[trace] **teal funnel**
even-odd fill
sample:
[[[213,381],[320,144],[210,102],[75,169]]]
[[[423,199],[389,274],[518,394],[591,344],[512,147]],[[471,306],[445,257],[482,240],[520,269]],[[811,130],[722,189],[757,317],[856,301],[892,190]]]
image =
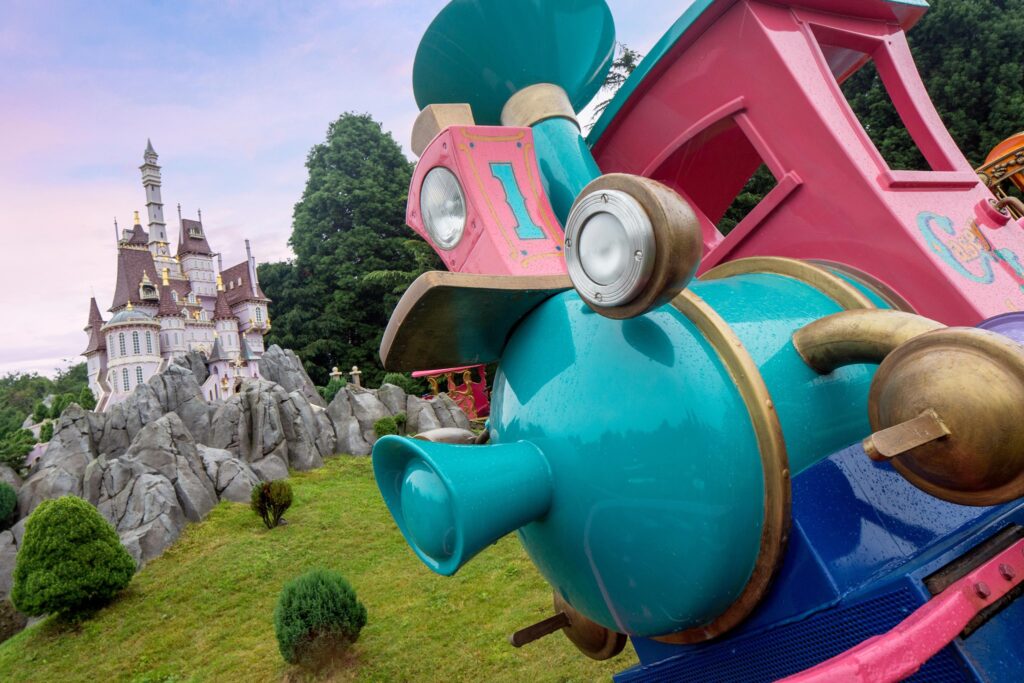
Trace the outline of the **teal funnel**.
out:
[[[544,454],[533,444],[523,441],[509,444],[465,446],[430,442],[394,436],[384,436],[373,447],[373,464],[376,481],[388,508],[408,543],[430,569],[442,575],[451,575],[483,549],[507,534],[545,515],[551,503],[553,488],[550,468]]]
[[[510,96],[525,87],[539,83],[560,85],[566,92],[575,110],[580,111],[601,88],[614,56],[615,34],[612,15],[604,0],[453,0],[434,19],[420,43],[413,67],[413,87],[417,103],[421,109],[431,104],[469,103],[478,125],[499,125],[502,108]]]

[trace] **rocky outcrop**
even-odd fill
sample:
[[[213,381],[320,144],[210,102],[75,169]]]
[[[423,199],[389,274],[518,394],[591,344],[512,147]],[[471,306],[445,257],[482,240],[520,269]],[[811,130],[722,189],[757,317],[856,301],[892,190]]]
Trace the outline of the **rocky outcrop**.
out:
[[[205,355],[198,351],[193,350],[188,352],[182,357],[175,359],[174,364],[178,365],[192,372],[197,381],[200,386],[205,383],[208,377],[207,360]]]
[[[456,427],[469,430],[470,422],[466,415],[447,394],[442,394],[428,401],[413,395],[406,395],[402,389],[394,385],[386,384],[376,390],[347,386],[338,391],[325,412],[333,425],[337,441],[335,448],[338,452],[353,455],[369,455],[377,438],[374,425],[381,418],[406,413],[406,433],[410,435],[441,427]]]
[[[304,470],[321,467],[325,458],[337,453],[368,456],[376,439],[374,423],[381,418],[403,412],[407,415],[406,432],[413,434],[442,426],[469,427],[468,419],[447,395],[429,401],[405,394],[398,386],[386,385],[377,390],[345,387],[326,408],[295,355],[272,346],[263,379],[245,380],[240,392],[225,402],[206,402],[192,366],[206,368],[198,353],[177,361],[106,413],[89,412],[72,403],[57,421],[49,446],[24,481],[0,466],[0,478],[17,487],[19,520],[10,530],[0,534],[0,599],[9,593],[14,560],[24,532],[25,518],[41,501],[70,494],[89,500],[116,528],[122,541],[140,566],[158,555],[178,537],[188,522],[198,522],[221,500],[247,502],[256,483],[287,477],[289,469]],[[270,375],[286,381],[294,388],[269,379]]]
[[[8,484],[13,487],[17,491],[22,486],[22,479],[13,469],[6,465],[0,464],[0,481]]]
[[[264,353],[257,363],[261,377],[281,385],[288,393],[299,391],[309,403],[321,407],[326,405],[304,368],[303,364],[293,351],[283,349],[277,345],[271,345]]]
[[[330,422],[322,408],[311,405],[298,390],[287,394],[282,386],[264,379],[245,382],[241,391],[218,408],[214,416],[208,445],[229,451],[250,465],[263,481],[286,477],[289,468],[307,470],[322,466],[323,458],[335,452],[335,438]]]

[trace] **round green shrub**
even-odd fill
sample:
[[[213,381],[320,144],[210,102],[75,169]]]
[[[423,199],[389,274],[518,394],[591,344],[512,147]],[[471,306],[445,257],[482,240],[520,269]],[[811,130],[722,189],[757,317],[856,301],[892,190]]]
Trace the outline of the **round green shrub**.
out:
[[[262,482],[255,485],[251,493],[251,509],[259,515],[269,530],[278,526],[284,513],[292,505],[292,490],[289,484],[283,481]]]
[[[17,495],[15,490],[8,482],[0,482],[0,530],[7,529],[15,520],[17,504]]]
[[[355,591],[339,572],[315,568],[286,583],[281,593],[274,614],[275,632],[282,656],[287,662],[315,668],[321,666],[356,640],[367,621],[367,610],[357,598]]]
[[[11,599],[18,610],[32,617],[53,613],[67,616],[89,611],[109,601],[115,594],[128,585],[135,571],[135,562],[121,544],[115,530],[91,504],[75,496],[66,496],[56,499],[43,501],[28,518],[22,544],[17,555]]]
[[[394,417],[386,416],[374,422],[374,430],[378,438],[387,435],[391,435],[398,434],[398,426]]]

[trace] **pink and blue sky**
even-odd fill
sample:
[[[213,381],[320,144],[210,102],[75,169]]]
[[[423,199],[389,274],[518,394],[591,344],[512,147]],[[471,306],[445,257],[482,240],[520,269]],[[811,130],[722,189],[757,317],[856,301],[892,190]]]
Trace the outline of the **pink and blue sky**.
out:
[[[163,165],[163,195],[169,232],[177,239],[177,203],[186,218],[201,210],[212,247],[223,252],[225,267],[244,259],[244,238],[251,239],[259,262],[288,259],[291,213],[305,183],[304,159],[310,147],[323,140],[328,123],[344,111],[369,112],[408,150],[409,131],[418,112],[411,91],[412,64],[419,38],[445,0],[335,0],[331,2],[265,2],[258,0],[219,2],[63,2],[44,0],[6,0],[0,4],[0,372],[25,371],[52,374],[56,368],[81,360],[88,300],[94,294],[104,312],[113,294],[115,258],[113,219],[130,228],[134,209],[146,215],[139,170],[147,138],[151,138]],[[610,0],[620,40],[645,53],[687,6],[690,0]]]

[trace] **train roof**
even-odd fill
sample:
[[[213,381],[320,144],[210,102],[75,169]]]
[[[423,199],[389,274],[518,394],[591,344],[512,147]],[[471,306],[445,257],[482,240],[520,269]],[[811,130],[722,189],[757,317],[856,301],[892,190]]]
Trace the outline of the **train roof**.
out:
[[[739,0],[695,0],[653,47],[618,91],[588,135],[587,142],[592,146],[598,141],[611,122],[648,77],[671,60],[665,59],[673,53],[686,50],[690,44]],[[898,22],[906,32],[923,16],[929,6],[927,0],[779,0],[777,4]]]

